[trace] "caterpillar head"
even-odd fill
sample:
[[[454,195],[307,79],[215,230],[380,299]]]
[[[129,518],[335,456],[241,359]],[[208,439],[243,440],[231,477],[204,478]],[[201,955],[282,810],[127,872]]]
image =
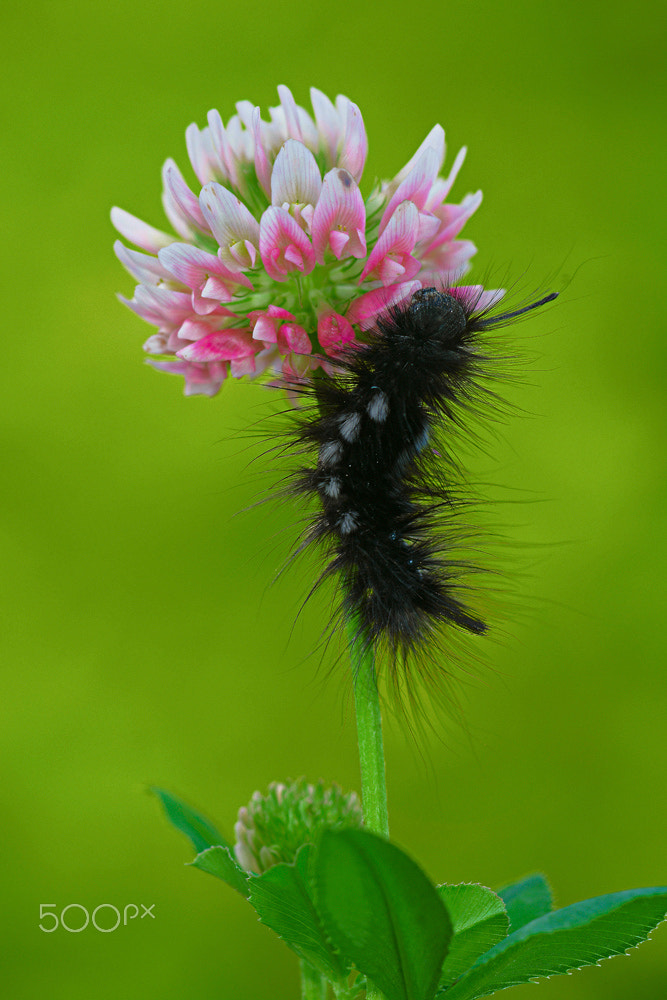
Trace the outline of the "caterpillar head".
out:
[[[419,289],[413,294],[408,310],[410,316],[416,329],[420,331],[424,339],[428,339],[434,346],[440,345],[448,350],[460,344],[467,325],[467,316],[461,304],[456,298],[433,287]]]

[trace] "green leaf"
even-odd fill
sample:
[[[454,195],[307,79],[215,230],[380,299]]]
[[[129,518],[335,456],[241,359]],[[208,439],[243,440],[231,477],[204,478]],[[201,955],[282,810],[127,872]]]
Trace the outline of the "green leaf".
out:
[[[349,971],[349,967],[340,956],[327,936],[314,904],[308,871],[313,845],[306,845],[299,850],[294,864],[278,863],[260,875],[251,877],[249,881],[249,900],[259,915],[260,921],[272,929],[299,955],[329,979],[341,980]]]
[[[452,932],[451,923],[445,907],[435,889],[421,869],[397,847],[380,837],[363,830],[325,830],[321,838],[314,865],[318,909],[330,936],[343,953],[378,987],[388,1000],[429,1000],[433,997]]]
[[[248,875],[238,864],[232,854],[230,848],[216,845],[199,853],[191,864],[191,866],[217,877],[246,897],[249,895]]]
[[[510,932],[513,933],[526,924],[550,912],[553,907],[553,902],[550,887],[544,875],[537,873],[497,890],[498,894],[504,902],[510,921]]]
[[[473,968],[446,991],[446,1000],[475,1000],[512,986],[537,979],[565,973],[623,953],[645,940],[653,929],[664,919],[667,911],[667,888],[648,888],[611,894],[587,900],[547,914],[523,926],[482,956]]]
[[[154,787],[149,789],[160,799],[168,819],[175,827],[189,838],[196,852],[200,852],[211,846],[218,845],[230,848],[229,844],[210,821],[167,791]]]
[[[490,889],[478,884],[437,885],[438,894],[445,905],[453,925],[453,935],[440,977],[439,990],[449,986],[469,969],[478,958],[508,935],[509,919],[502,899]]]

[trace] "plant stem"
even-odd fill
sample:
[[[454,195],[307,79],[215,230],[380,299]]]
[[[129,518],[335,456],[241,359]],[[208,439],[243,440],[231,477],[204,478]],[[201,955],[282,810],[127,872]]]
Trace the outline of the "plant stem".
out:
[[[300,959],[301,981],[301,996],[302,1000],[326,1000],[327,996],[327,982],[323,976],[305,960]]]
[[[389,837],[385,766],[382,730],[382,724],[376,673],[372,649],[365,648],[358,637],[355,621],[350,621],[348,627],[356,715],[362,790],[362,802],[364,825],[369,831]],[[366,1000],[384,1000],[383,994],[371,984],[367,983]]]
[[[373,652],[364,648],[360,640],[355,637],[355,623],[351,622],[349,628],[351,661],[354,683],[354,692],[361,776],[364,825],[370,831],[388,837],[388,817],[381,715]]]

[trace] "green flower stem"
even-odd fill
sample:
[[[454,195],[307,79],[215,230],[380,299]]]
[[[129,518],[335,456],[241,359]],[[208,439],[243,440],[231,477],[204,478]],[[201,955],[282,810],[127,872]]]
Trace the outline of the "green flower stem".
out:
[[[376,673],[372,649],[364,648],[359,639],[355,638],[356,622],[350,621],[348,625],[348,633],[350,640],[350,655],[352,668],[362,789],[362,802],[364,825],[369,831],[389,837],[385,766],[382,730],[382,724]],[[371,984],[367,983],[366,1000],[384,1000],[383,994]]]
[[[301,980],[301,996],[302,1000],[326,1000],[327,996],[327,981],[316,969],[303,959],[300,960]]]
[[[362,789],[362,800],[364,824],[369,831],[388,837],[389,832],[381,714],[373,652],[364,648],[359,639],[355,639],[355,622],[349,624],[351,666],[353,675]]]

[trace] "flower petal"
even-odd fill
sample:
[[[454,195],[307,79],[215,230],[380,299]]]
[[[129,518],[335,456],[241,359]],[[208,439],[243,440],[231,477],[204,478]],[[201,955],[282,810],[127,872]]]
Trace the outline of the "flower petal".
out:
[[[429,149],[435,151],[438,161],[438,173],[444,161],[445,153],[445,132],[438,123],[432,129],[420,145],[413,156],[386,187],[386,193],[389,198],[414,168],[425,151]]]
[[[486,290],[482,285],[463,286],[459,285],[448,289],[449,294],[463,302],[475,314],[486,312],[500,302],[506,293],[505,289]]]
[[[200,197],[200,203],[203,215],[220,247],[219,256],[222,261],[231,266],[233,270],[243,270],[254,266],[259,243],[260,229],[259,224],[242,202],[226,188],[212,181],[203,188]]]
[[[340,116],[334,105],[327,96],[315,88],[311,88],[310,93],[312,106],[314,111],[316,124],[319,135],[319,147],[324,151],[327,165],[331,167],[335,164],[337,151],[342,132]]]
[[[158,327],[159,332],[170,333],[177,329],[192,312],[191,297],[189,293],[176,291],[161,286],[155,287],[141,284],[137,286],[132,301],[120,296],[120,300],[144,320]]]
[[[252,118],[252,126],[254,141],[254,159],[256,175],[263,190],[267,197],[270,198],[271,192],[271,166],[268,158],[267,149],[264,144],[262,132],[264,123],[262,123],[261,118],[260,108],[256,107],[253,111]]]
[[[278,347],[281,353],[286,354],[292,351],[298,354],[312,354],[312,344],[305,328],[295,323],[288,323],[282,325],[279,330],[277,340]]]
[[[252,136],[246,136],[243,132],[238,116],[233,116],[225,128],[218,110],[212,109],[207,116],[212,139],[213,148],[216,155],[220,160],[231,185],[240,189],[243,185],[243,178],[239,166],[241,162],[253,159]]]
[[[266,344],[277,343],[277,331],[283,320],[295,320],[293,314],[282,308],[272,305],[270,305],[267,310],[256,310],[249,313],[248,317],[250,321],[253,332],[253,338],[261,341]]]
[[[322,179],[313,153],[302,143],[289,138],[279,151],[273,166],[271,177],[271,201],[273,206],[294,205],[316,205],[322,188]]]
[[[221,363],[199,364],[182,361],[165,362],[147,359],[148,363],[156,369],[172,374],[184,376],[186,382],[184,391],[186,396],[201,394],[208,396],[216,395],[227,375],[228,363]]]
[[[343,125],[343,136],[337,164],[348,171],[358,183],[361,179],[368,150],[368,142],[363,120],[358,106],[342,95],[338,95],[336,99],[336,107]]]
[[[325,175],[321,193],[314,212],[312,223],[313,247],[318,261],[323,264],[325,252],[329,247],[338,260],[352,256],[360,259],[366,256],[365,225],[365,205],[357,184],[349,172],[341,168],[334,168]]]
[[[201,288],[210,276],[214,275],[229,285],[229,296],[233,295],[234,285],[241,284],[248,288],[252,288],[252,284],[244,273],[237,271],[232,271],[223,264],[217,255],[209,253],[189,244],[175,243],[160,251],[158,255],[160,261],[168,271],[184,284],[193,289]]]
[[[435,214],[441,221],[441,226],[428,248],[429,253],[436,249],[443,244],[453,240],[482,202],[482,192],[478,191],[474,194],[467,195],[459,205],[453,204],[446,204],[435,210]]]
[[[419,211],[412,201],[405,201],[396,208],[388,224],[371,253],[362,272],[360,281],[371,275],[379,277],[383,284],[393,284],[396,277],[403,275],[404,280],[412,278],[421,264],[410,255],[419,235]]]
[[[469,261],[477,252],[477,247],[471,240],[454,240],[440,245],[422,256],[422,269],[419,273],[420,279],[424,285],[423,271],[432,271],[440,274],[442,279],[447,274],[447,281],[451,283],[455,279],[451,276],[457,274],[461,276],[469,267]]]
[[[163,204],[166,214],[175,230],[183,237],[189,240],[196,231],[208,231],[208,227],[201,211],[198,199],[189,188],[176,164],[172,159],[168,159],[165,163],[162,170],[163,190]]]
[[[175,242],[175,237],[158,230],[122,209],[114,206],[111,210],[111,221],[118,232],[133,244],[151,253],[156,253],[161,248]]]
[[[410,297],[423,286],[420,280],[411,280],[369,292],[356,299],[347,310],[346,319],[351,323],[358,324],[361,330],[366,330],[373,326],[378,315],[386,311],[392,306]]]
[[[426,148],[404,180],[401,182],[387,205],[380,224],[380,234],[385,229],[398,205],[408,200],[414,203],[421,211],[426,204],[437,176],[440,165],[438,154],[431,148]]]
[[[177,357],[189,361],[204,362],[237,359],[252,355],[260,349],[247,329],[226,329],[214,331],[177,352]]]
[[[318,319],[318,340],[325,353],[329,356],[336,356],[354,341],[354,331],[349,319],[336,312],[332,311],[321,314]]]
[[[278,85],[277,90],[279,95],[281,107],[284,113],[287,132],[287,135],[291,138],[302,141],[302,132],[296,103],[290,89],[284,85]]]
[[[214,180],[223,181],[227,180],[227,175],[218,156],[216,155],[210,130],[207,126],[200,130],[195,123],[191,123],[186,130],[186,146],[193,169],[199,181],[202,186]]]
[[[447,178],[437,178],[432,188],[431,193],[424,208],[428,211],[432,211],[437,206],[443,203],[454,183],[467,154],[467,147],[462,147],[457,155]]]
[[[132,276],[142,283],[152,285],[157,285],[166,280],[172,280],[172,276],[164,266],[153,256],[145,254],[126,248],[120,240],[116,240],[114,244],[114,251],[119,260]]]
[[[289,271],[300,271],[305,274],[311,273],[315,265],[315,255],[309,239],[298,224],[287,211],[278,207],[269,207],[262,216],[260,225],[259,246],[263,264],[270,277],[279,281],[285,280]]]

